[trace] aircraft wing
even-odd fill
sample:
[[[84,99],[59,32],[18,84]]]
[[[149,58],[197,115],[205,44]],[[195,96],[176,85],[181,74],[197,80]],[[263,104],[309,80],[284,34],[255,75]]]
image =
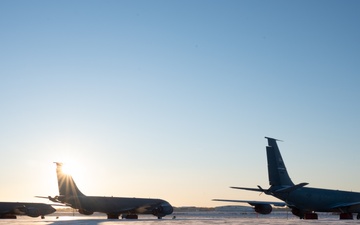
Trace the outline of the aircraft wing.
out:
[[[360,207],[360,202],[349,202],[351,203],[347,202],[349,203],[340,203],[336,205],[334,205],[330,208],[335,209],[339,209],[353,206],[357,206]]]
[[[253,206],[260,205],[270,204],[271,205],[282,207],[286,206],[286,203],[284,202],[279,202],[263,201],[256,201],[240,200],[236,200],[220,199],[213,199],[213,201],[218,201],[229,202],[246,203],[247,203]]]

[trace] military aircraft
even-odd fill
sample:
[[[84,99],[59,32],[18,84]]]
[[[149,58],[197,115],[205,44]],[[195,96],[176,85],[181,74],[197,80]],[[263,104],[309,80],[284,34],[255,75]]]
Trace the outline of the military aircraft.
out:
[[[161,199],[139,198],[111,197],[89,196],[84,195],[78,188],[71,175],[63,173],[62,169],[63,163],[56,162],[56,170],[58,182],[59,195],[54,197],[48,196],[51,201],[65,204],[75,209],[78,209],[79,213],[86,215],[90,215],[96,212],[106,213],[108,219],[118,219],[121,214],[123,218],[130,219],[137,219],[139,214],[152,214],[160,219],[167,215],[172,214],[174,208],[166,201]]]
[[[37,217],[41,216],[41,218],[45,218],[45,215],[50,214],[56,211],[52,206],[47,204],[42,203],[38,203],[16,202],[0,202],[0,219],[16,219],[16,215],[26,215],[32,217]]]
[[[360,219],[360,192],[354,192],[318,188],[304,187],[309,183],[304,183],[294,184],[289,176],[277,144],[277,139],[265,137],[268,141],[268,146],[266,146],[268,167],[268,173],[270,188],[268,189],[264,189],[258,185],[258,188],[232,187],[230,188],[261,192],[275,197],[283,201],[291,209],[292,213],[302,219],[318,219],[318,216],[316,212],[338,212],[340,219],[353,219],[353,213],[357,213],[357,219]],[[232,200],[220,199],[213,199],[214,201],[241,202],[246,202],[254,206],[256,212],[264,214],[270,213],[272,208],[271,206],[274,202]]]

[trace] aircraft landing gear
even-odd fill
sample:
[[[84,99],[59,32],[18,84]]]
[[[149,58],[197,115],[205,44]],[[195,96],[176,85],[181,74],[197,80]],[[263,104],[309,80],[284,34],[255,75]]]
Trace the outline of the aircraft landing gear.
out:
[[[122,219],[138,219],[138,215],[134,214],[124,214],[126,215],[122,215]]]
[[[312,220],[317,220],[318,218],[318,214],[313,212],[305,212],[297,208],[292,208],[292,213],[297,216],[301,219]]]
[[[358,213],[356,218],[357,218],[358,221],[360,218],[360,213]]]
[[[0,219],[17,219],[16,215],[12,214],[4,214],[6,215],[2,215],[1,214]]]
[[[296,208],[292,208],[291,212],[292,212],[293,215],[297,216],[301,219],[304,219],[304,213],[300,210]]]
[[[341,213],[340,216],[340,220],[352,220],[353,218],[353,217],[352,213]],[[357,216],[358,219],[359,215],[359,213]]]
[[[304,215],[304,219],[309,220],[309,219],[312,220],[317,220],[318,218],[318,214],[316,213],[305,213]]]
[[[119,219],[119,214],[107,214],[107,219]]]

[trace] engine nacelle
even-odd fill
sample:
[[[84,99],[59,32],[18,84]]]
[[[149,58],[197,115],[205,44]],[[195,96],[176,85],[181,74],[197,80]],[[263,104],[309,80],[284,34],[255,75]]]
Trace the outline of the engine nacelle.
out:
[[[86,215],[91,215],[95,212],[88,211],[84,209],[80,209],[77,211],[81,214]]]
[[[159,206],[157,207],[152,210],[152,214],[155,216],[159,216],[157,215],[162,214],[163,210],[163,207],[161,206]]]
[[[38,217],[40,216],[40,212],[38,208],[30,207],[28,207],[26,213],[27,216],[34,217]]]
[[[270,214],[272,211],[272,206],[269,204],[258,204],[254,206],[254,209],[257,213],[262,214]]]

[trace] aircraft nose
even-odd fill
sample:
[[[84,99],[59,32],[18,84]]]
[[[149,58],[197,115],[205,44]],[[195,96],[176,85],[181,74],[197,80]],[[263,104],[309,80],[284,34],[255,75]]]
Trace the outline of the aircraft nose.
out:
[[[164,201],[165,202],[160,203],[158,206],[153,209],[152,214],[158,217],[159,218],[161,218],[165,216],[173,213],[173,208],[168,202]]]
[[[51,206],[47,209],[47,213],[45,214],[50,214],[55,212],[57,210]]]
[[[167,215],[172,214],[173,212],[173,208],[168,202],[164,202],[161,206],[163,210],[163,213]]]

